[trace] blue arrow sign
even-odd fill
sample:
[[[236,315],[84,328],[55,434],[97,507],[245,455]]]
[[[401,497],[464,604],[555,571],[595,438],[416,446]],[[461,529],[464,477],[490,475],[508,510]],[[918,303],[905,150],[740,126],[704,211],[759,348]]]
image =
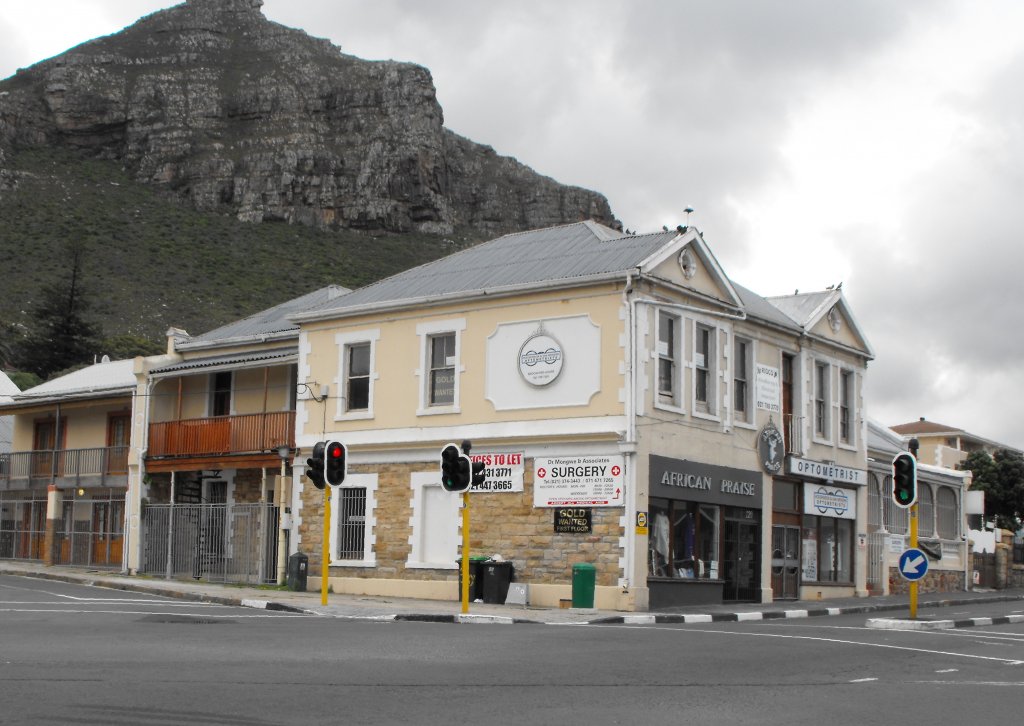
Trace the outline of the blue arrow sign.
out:
[[[915,548],[908,548],[899,556],[898,567],[900,573],[903,578],[909,581],[917,581],[924,577],[928,570],[928,558],[922,550]]]

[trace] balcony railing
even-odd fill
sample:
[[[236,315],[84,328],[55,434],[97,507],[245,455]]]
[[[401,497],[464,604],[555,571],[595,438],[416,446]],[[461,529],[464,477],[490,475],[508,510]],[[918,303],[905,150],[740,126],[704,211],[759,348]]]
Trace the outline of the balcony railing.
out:
[[[803,433],[804,417],[791,414],[785,414],[783,418],[784,429],[785,449],[786,454],[803,455],[804,451],[803,442]]]
[[[148,457],[177,456],[200,456],[266,452],[271,451],[284,444],[294,448],[295,411],[213,417],[149,424]]]
[[[112,477],[126,477],[129,446],[108,447],[59,450],[46,450],[0,454],[0,487],[11,489],[44,486],[52,482],[59,485],[78,485],[84,482],[101,486],[110,483],[123,484],[109,481]]]

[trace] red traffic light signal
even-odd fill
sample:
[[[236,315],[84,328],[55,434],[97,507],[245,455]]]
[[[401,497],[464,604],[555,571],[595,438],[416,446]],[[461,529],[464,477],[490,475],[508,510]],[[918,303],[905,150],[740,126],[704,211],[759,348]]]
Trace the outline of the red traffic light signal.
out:
[[[324,455],[324,476],[326,483],[335,486],[341,485],[345,479],[347,474],[347,449],[344,444],[336,440],[329,440],[326,444]]]

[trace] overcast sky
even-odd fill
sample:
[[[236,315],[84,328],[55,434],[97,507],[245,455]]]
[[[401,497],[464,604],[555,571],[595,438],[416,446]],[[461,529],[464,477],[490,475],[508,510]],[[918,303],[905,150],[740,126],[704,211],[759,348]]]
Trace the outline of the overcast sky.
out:
[[[643,232],[686,222],[686,206],[729,276],[764,296],[815,290],[840,282],[878,357],[868,366],[868,415],[889,426],[926,417],[1014,447],[1024,447],[1024,242],[1024,8],[1020,0],[851,0],[847,2],[736,0],[430,0],[266,0],[262,11],[269,19],[329,39],[350,55],[415,62],[431,69],[447,127],[556,179],[600,191],[627,228]],[[0,78],[98,35],[114,33],[147,13],[177,4],[174,0],[3,0],[0,6]]]

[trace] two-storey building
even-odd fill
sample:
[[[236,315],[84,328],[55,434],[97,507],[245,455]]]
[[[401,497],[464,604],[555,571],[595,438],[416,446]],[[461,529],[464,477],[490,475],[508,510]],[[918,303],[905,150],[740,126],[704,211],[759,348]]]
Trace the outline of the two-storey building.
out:
[[[456,599],[461,497],[442,490],[437,459],[443,444],[471,440],[471,455],[487,463],[488,481],[470,495],[472,555],[502,555],[536,604],[555,605],[569,596],[572,567],[582,561],[596,566],[596,605],[629,611],[688,602],[866,595],[864,550],[867,468],[863,380],[872,352],[840,289],[767,300],[731,281],[695,228],[645,235],[624,234],[589,221],[581,223],[508,235],[330,300],[292,317],[299,324],[296,444],[305,453],[324,438],[340,438],[350,449],[349,475],[332,496],[328,578],[335,592]],[[296,460],[293,495],[295,548],[311,554],[313,581],[325,574],[317,561],[323,539],[322,494],[303,478],[303,456]]]
[[[176,329],[169,330],[166,355],[136,359],[136,396],[146,404],[132,435],[139,455],[133,459],[133,470],[141,484],[131,503],[130,532],[139,546],[130,551],[126,567],[133,572],[231,581],[272,582],[282,580],[289,525],[286,511],[281,511],[294,444],[299,327],[286,319],[291,314],[349,291],[331,285],[195,337]]]
[[[125,543],[124,530],[125,501],[128,484],[129,441],[135,386],[132,361],[103,361],[10,396],[8,402],[0,405],[0,411],[11,416],[13,424],[12,452],[0,454],[0,558],[36,559],[46,563],[121,568]]]

